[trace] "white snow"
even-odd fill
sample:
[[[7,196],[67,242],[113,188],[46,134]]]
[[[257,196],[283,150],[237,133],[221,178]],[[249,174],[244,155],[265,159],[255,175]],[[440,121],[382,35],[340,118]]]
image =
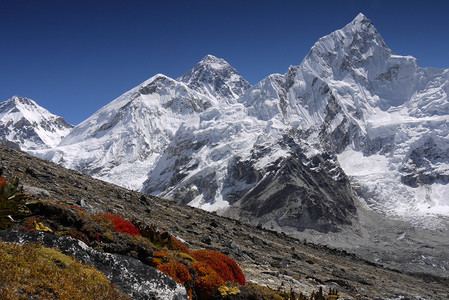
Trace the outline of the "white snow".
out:
[[[52,148],[59,144],[63,137],[69,134],[73,126],[66,123],[59,117],[53,114],[41,107],[34,101],[30,99],[14,96],[14,97],[0,104],[0,127],[5,134],[4,138],[19,145],[22,150],[26,150]],[[18,126],[21,130],[17,130]]]

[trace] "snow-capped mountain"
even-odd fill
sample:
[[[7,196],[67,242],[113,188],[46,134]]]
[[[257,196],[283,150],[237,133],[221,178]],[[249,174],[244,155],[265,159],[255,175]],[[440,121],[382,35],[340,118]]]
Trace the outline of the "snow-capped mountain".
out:
[[[36,104],[36,102],[30,99],[15,96],[4,102],[0,103],[0,143],[8,145],[12,147],[26,151],[29,150],[53,148],[58,145],[64,136],[68,135],[73,127],[60,117],[53,114]]]
[[[354,210],[354,198],[347,175],[356,191],[372,208],[390,214],[399,215],[419,223],[425,219],[427,226],[433,226],[429,220],[440,215],[449,215],[449,200],[448,112],[448,70],[420,68],[413,57],[395,55],[387,46],[369,19],[360,14],[344,28],[320,39],[299,66],[291,67],[285,75],[271,75],[250,89],[234,104],[224,107],[213,107],[184,123],[144,184],[143,191],[187,202],[192,205],[242,218],[277,228],[285,226],[328,230],[336,224],[349,224]]]
[[[337,231],[343,225],[353,224],[357,214],[356,203],[360,197],[371,208],[390,215],[398,215],[426,226],[438,225],[438,217],[449,215],[449,156],[448,129],[449,107],[448,94],[449,71],[419,67],[415,57],[397,55],[389,49],[369,19],[360,13],[350,24],[317,41],[300,65],[290,67],[285,74],[273,74],[252,87],[224,60],[208,55],[191,70],[177,80],[158,74],[111,102],[79,125],[53,149],[33,152],[39,156],[123,186],[172,199],[276,229],[291,228],[302,231],[309,228],[324,232]]]
[[[157,159],[162,155],[183,122],[209,108],[218,106],[227,92],[236,95],[241,92],[240,88],[248,84],[232,67],[223,60],[211,56],[207,56],[183,77],[187,84],[160,74],[154,76],[102,108],[80,124],[63,140],[58,147],[48,151],[34,152],[34,154],[62,165],[135,190],[140,189],[147,178],[148,171],[152,169]],[[198,87],[204,80],[207,87],[207,96],[189,87],[190,85],[201,91]],[[207,81],[204,74],[221,78],[211,82]]]

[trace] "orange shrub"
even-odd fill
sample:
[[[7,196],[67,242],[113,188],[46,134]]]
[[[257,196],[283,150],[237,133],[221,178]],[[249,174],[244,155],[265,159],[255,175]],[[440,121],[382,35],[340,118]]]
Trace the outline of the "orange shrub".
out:
[[[211,250],[200,250],[191,252],[191,256],[197,260],[205,263],[209,265],[212,269],[218,273],[225,282],[229,281],[233,281],[241,285],[245,285],[246,281],[244,275],[242,271],[235,261],[230,258],[226,255],[220,252]]]
[[[192,280],[192,278],[187,267],[181,263],[175,261],[171,261],[165,264],[161,264],[157,267],[160,271],[174,279],[178,282],[185,286],[187,282],[188,282]]]
[[[153,254],[153,266],[157,268],[161,265],[167,263],[170,259],[168,253],[159,251],[155,251]]]
[[[199,300],[205,299],[209,299],[212,294],[219,288],[217,287],[223,286],[225,282],[210,266],[203,262],[195,262],[190,265],[195,271],[198,276],[194,283],[194,290]]]
[[[85,209],[84,209],[80,207],[75,205],[71,205],[71,207],[77,210],[85,212]]]

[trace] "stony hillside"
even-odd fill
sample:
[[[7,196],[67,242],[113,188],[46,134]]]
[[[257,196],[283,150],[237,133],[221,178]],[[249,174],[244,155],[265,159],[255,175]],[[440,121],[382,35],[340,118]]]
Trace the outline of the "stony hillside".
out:
[[[88,212],[109,212],[119,214],[130,220],[137,220],[149,224],[155,224],[160,230],[167,231],[186,242],[191,249],[207,248],[220,251],[235,259],[242,269],[248,282],[254,282],[260,285],[308,295],[322,287],[326,292],[330,288],[338,290],[340,295],[348,299],[400,299],[401,295],[413,299],[443,299],[449,296],[449,280],[435,276],[420,274],[407,274],[391,270],[343,251],[333,249],[286,236],[286,235],[247,224],[175,202],[152,197],[122,188],[61,167],[57,165],[0,145],[0,164],[5,170],[5,177],[17,176],[23,185],[26,192],[43,198],[81,207]]]

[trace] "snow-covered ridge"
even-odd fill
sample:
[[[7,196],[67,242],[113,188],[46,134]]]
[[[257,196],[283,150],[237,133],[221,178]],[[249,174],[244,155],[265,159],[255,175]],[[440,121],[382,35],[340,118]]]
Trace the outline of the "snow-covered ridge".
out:
[[[1,142],[5,143],[24,150],[28,150],[54,147],[58,145],[64,136],[68,134],[73,127],[60,117],[53,114],[41,107],[34,101],[30,99],[15,96],[4,102],[0,103],[0,124]]]

